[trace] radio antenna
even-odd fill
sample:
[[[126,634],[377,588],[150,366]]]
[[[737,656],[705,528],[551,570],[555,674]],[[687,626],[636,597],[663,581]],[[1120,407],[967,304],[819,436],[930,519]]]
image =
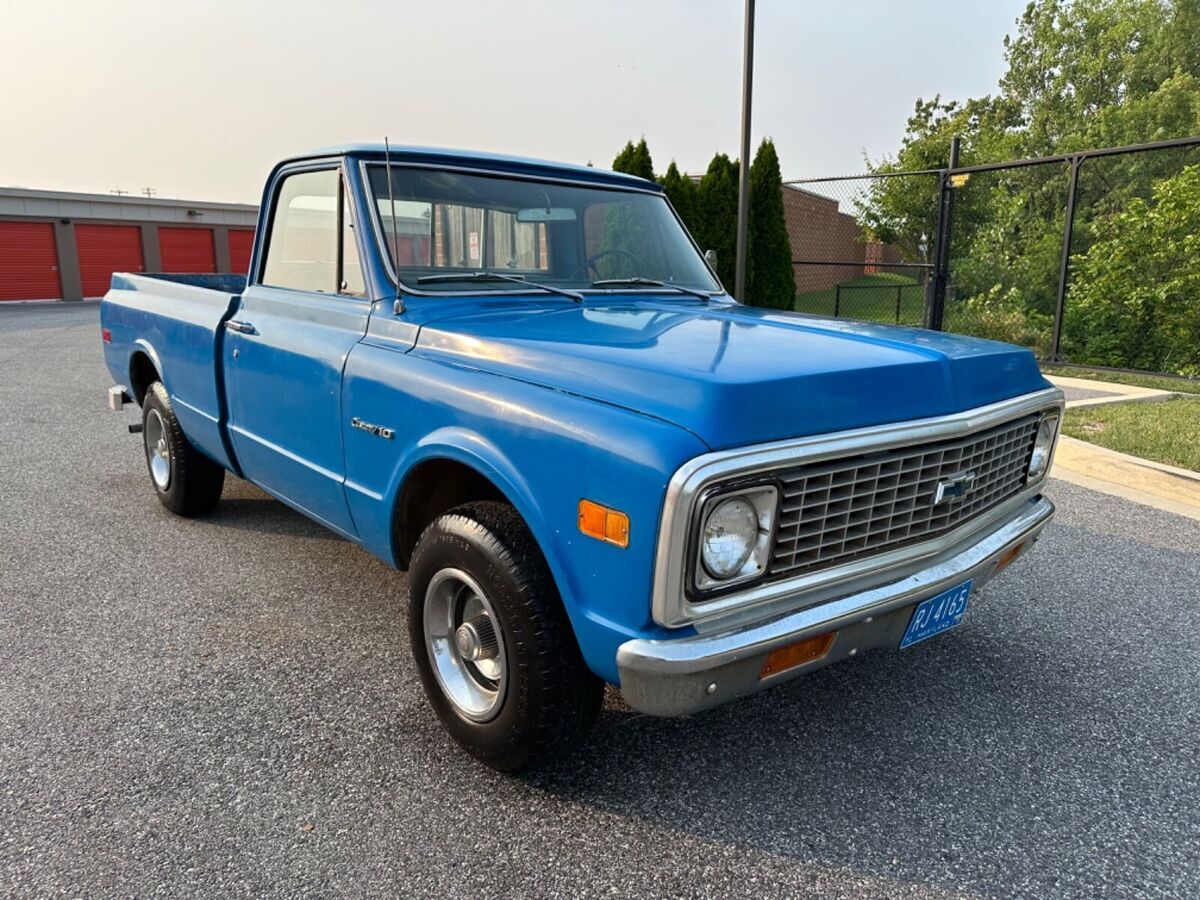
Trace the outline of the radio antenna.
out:
[[[387,242],[387,251],[392,261],[396,279],[396,292],[393,309],[396,316],[405,313],[405,306],[401,297],[397,253],[398,240],[392,169],[390,151],[390,146],[387,136],[385,136],[385,165],[391,214],[391,231],[390,238],[385,232],[385,238]]]

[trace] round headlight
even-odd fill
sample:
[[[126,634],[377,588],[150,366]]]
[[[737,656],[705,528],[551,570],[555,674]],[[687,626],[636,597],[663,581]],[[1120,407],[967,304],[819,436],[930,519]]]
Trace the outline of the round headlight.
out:
[[[1033,478],[1041,476],[1046,470],[1054,443],[1055,432],[1058,419],[1055,415],[1044,419],[1039,428],[1030,460],[1028,471],[1028,477]]]
[[[753,504],[743,497],[734,497],[718,503],[709,514],[704,524],[701,556],[704,568],[713,578],[720,579],[730,578],[740,572],[754,551],[757,542],[759,525],[757,512]]]

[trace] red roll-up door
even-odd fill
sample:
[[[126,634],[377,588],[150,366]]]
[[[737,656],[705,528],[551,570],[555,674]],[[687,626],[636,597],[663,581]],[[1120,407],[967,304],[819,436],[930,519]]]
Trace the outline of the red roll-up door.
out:
[[[174,273],[215,273],[216,269],[213,230],[203,228],[188,228],[160,227],[158,232],[162,265],[165,272]]]
[[[247,229],[229,229],[228,234],[231,270],[235,274],[248,274],[255,232]]]
[[[62,294],[53,224],[49,223],[29,222],[0,222],[0,300],[60,299]]]
[[[110,288],[112,273],[117,272],[141,272],[144,268],[142,249],[141,230],[139,226],[76,223],[75,236],[84,297],[102,297]]]

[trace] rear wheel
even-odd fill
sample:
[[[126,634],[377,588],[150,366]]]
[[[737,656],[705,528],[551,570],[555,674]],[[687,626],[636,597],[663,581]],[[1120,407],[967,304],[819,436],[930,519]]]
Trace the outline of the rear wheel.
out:
[[[483,502],[462,506],[436,519],[417,542],[409,572],[410,596],[409,621],[410,639],[427,697],[451,736],[484,763],[502,771],[513,771],[560,755],[582,742],[597,717],[603,695],[603,684],[584,663],[544,558],[520,516],[507,503]]]
[[[223,489],[225,470],[202,454],[188,441],[179,424],[164,385],[156,381],[147,389],[142,406],[144,447],[148,469],[156,494],[165,507],[178,515],[190,517],[210,512],[219,500]]]

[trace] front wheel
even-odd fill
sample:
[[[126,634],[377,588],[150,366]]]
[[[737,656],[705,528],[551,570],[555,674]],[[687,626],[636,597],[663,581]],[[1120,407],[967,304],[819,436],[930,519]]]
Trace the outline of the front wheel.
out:
[[[523,521],[513,508],[503,503],[481,502],[460,507],[436,519],[423,534],[415,548],[409,572],[410,597],[409,618],[410,642],[428,699],[451,736],[481,761],[501,771],[514,771],[564,753],[583,741],[599,713],[604,686],[583,660],[545,561]]]
[[[198,451],[186,438],[176,417],[168,394],[161,382],[155,381],[147,389],[142,406],[144,447],[149,473],[158,498],[167,509],[186,518],[210,512],[219,500],[223,489],[225,470]]]

